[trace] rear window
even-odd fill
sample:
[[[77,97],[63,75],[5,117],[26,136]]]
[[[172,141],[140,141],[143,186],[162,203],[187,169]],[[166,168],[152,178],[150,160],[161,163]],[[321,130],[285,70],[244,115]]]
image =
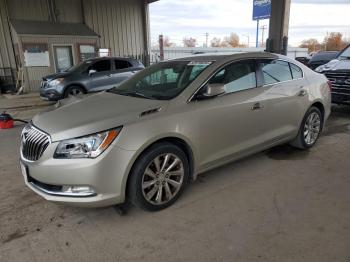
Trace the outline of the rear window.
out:
[[[115,60],[115,68],[116,70],[125,69],[131,67],[132,67],[131,63],[125,60]]]
[[[290,63],[290,68],[292,72],[292,75],[293,79],[298,79],[303,77],[303,72],[301,68],[294,64]]]
[[[273,84],[290,80],[294,79],[293,78],[288,62],[279,60],[263,60],[260,62],[264,80],[264,85],[266,85]]]
[[[89,67],[89,70],[91,70],[91,69],[96,71],[97,72],[110,71],[111,69],[111,64],[110,60],[102,60],[100,61],[99,61],[95,63]]]

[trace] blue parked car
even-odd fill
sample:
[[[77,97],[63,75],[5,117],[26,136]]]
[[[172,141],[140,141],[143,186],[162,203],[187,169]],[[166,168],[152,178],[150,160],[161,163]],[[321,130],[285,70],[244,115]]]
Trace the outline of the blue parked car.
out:
[[[87,60],[65,71],[43,77],[43,80],[41,84],[40,93],[41,97],[47,100],[56,101],[67,97],[71,95],[75,96],[76,95],[107,90],[118,85],[122,82],[130,77],[138,71],[144,69],[144,65],[138,60],[130,58],[108,57],[104,57],[102,58],[95,58]]]

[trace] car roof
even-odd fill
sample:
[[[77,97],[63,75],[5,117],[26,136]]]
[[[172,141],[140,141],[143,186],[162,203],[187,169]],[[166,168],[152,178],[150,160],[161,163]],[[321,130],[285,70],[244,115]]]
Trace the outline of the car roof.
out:
[[[311,59],[310,58],[310,62],[319,61],[325,59],[331,59],[335,58],[338,54],[340,52],[336,51],[321,51],[313,55]]]
[[[113,59],[128,60],[128,61],[133,60],[137,60],[129,57],[113,57],[107,56],[109,57],[105,56],[107,57],[97,57],[88,59],[85,61],[93,61],[104,60],[109,59],[107,60]]]
[[[208,53],[195,55],[186,57],[169,60],[167,61],[192,61],[196,62],[213,61],[217,61],[217,62],[229,60],[249,58],[287,58],[285,57],[277,54],[265,52],[234,52],[230,53],[224,52],[219,52],[215,53]]]

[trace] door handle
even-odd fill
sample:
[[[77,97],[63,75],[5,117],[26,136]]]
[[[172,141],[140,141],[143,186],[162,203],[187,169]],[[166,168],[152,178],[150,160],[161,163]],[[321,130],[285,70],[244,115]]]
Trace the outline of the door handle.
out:
[[[256,103],[251,107],[251,111],[252,109],[253,111],[262,109],[263,107],[260,103]]]
[[[303,89],[299,91],[298,96],[303,97],[307,95],[309,93],[304,89]]]

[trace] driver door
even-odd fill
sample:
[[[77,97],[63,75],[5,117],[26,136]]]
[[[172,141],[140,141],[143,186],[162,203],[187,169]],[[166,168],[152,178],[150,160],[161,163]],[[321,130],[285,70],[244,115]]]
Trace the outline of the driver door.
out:
[[[114,80],[112,76],[112,67],[111,60],[109,59],[104,59],[96,62],[88,68],[87,72],[88,74],[88,80],[86,85],[89,91],[93,92],[100,91],[112,88],[114,85]],[[95,72],[91,74],[89,74],[90,69],[95,71]]]
[[[195,114],[198,121],[198,127],[200,131],[198,134],[200,158],[200,169],[204,169],[213,165],[230,160],[236,156],[244,155],[248,152],[256,150],[256,147],[264,143],[264,139],[261,131],[261,127],[263,120],[266,116],[264,113],[264,107],[261,103],[261,99],[263,95],[262,89],[257,88],[256,65],[255,60],[243,60],[245,61],[234,62],[228,65],[218,72],[209,80],[209,84],[224,84],[226,94],[209,99],[197,101],[195,107]]]

